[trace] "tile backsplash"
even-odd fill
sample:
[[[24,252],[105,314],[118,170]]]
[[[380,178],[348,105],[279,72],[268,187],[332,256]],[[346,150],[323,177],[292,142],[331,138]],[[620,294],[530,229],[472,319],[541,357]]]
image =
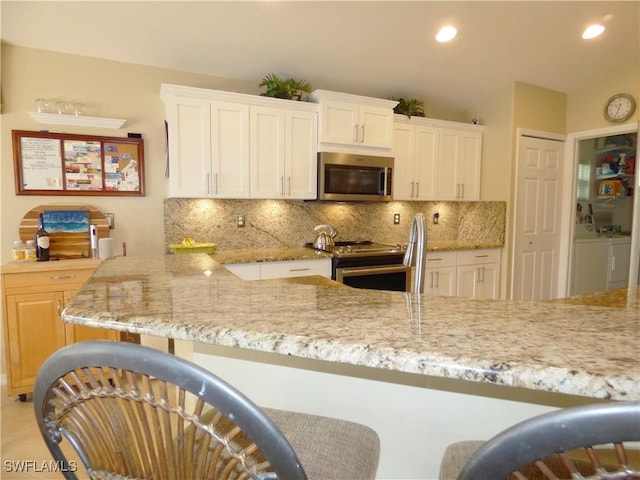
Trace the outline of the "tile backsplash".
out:
[[[331,224],[337,232],[336,240],[371,240],[382,243],[394,244],[407,242],[412,219],[418,211],[425,215],[428,241],[454,241],[504,244],[506,212],[506,202],[407,202],[353,203],[276,200],[236,200],[171,198],[164,200],[164,214],[165,244],[180,242],[185,235],[199,242],[214,242],[220,250],[259,248],[273,248],[289,246],[301,246],[315,238],[313,228],[319,224]],[[246,224],[243,228],[236,225],[236,215],[245,215]],[[400,214],[400,224],[393,224],[394,214]],[[439,221],[435,225],[432,221],[434,213],[439,213]]]

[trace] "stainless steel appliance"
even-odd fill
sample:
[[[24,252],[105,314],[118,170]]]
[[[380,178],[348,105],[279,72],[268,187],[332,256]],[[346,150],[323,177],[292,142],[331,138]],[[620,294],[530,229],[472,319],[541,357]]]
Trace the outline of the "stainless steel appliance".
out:
[[[312,245],[317,249],[323,250],[329,247],[334,246],[334,242],[333,238],[338,234],[335,230],[331,225],[328,224],[318,225],[313,229],[316,234],[316,237]]]
[[[386,157],[328,152],[320,152],[318,156],[318,200],[347,201],[392,201],[393,170],[394,158]]]
[[[332,279],[355,288],[402,291],[411,291],[412,268],[403,264],[406,246],[400,245],[390,245],[375,243],[371,241],[358,241],[352,242],[345,241],[336,243],[334,245],[316,249],[328,252],[333,254],[332,263]],[[315,248],[313,244],[307,244],[308,247]]]
[[[427,231],[422,213],[417,213],[414,217],[410,230],[409,241],[403,261],[403,265],[414,268],[413,284],[409,290],[413,293],[424,293],[424,279],[426,267],[427,239]]]

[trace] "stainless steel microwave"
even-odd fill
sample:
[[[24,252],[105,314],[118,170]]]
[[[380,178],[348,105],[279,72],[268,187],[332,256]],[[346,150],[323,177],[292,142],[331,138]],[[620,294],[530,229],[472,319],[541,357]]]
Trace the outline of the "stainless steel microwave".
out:
[[[394,159],[390,157],[385,157],[345,153],[321,152],[318,156],[318,200],[347,201],[392,201],[393,169]]]

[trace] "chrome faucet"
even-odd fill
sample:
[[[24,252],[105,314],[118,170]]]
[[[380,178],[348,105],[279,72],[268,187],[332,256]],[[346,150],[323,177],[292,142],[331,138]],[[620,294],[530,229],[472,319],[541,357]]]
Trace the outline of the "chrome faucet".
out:
[[[411,267],[415,267],[412,283],[411,293],[424,293],[424,281],[426,266],[427,233],[425,225],[424,218],[422,213],[417,213],[414,218],[411,225],[408,244],[403,261],[403,265]]]

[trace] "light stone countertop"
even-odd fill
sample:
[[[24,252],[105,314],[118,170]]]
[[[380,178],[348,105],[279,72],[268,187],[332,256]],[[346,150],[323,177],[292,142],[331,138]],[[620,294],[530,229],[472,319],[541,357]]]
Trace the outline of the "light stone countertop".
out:
[[[322,252],[306,247],[282,247],[278,248],[243,249],[229,250],[219,250],[212,254],[212,258],[222,264],[230,264],[264,262],[299,260],[304,260],[322,258],[332,258],[331,254]],[[438,241],[432,241],[427,243],[427,251],[448,251],[481,249],[502,248],[503,244],[480,242]]]
[[[245,349],[416,374],[451,378],[605,399],[640,400],[640,315],[636,291],[630,291],[626,303],[619,307],[574,305],[557,302],[515,302],[500,300],[476,300],[458,297],[419,296],[407,293],[331,287],[326,282],[250,281],[240,280],[207,254],[143,257],[115,257],[103,262],[62,314],[66,322]]]

